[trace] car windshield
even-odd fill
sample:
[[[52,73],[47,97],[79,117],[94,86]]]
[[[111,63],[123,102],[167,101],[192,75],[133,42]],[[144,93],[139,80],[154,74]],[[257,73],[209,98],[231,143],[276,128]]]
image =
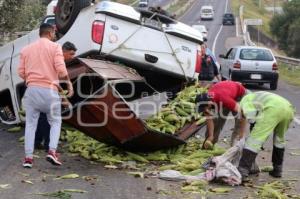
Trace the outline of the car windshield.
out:
[[[194,28],[201,32],[207,32],[205,27],[203,26],[193,26],[193,28]]]
[[[208,14],[212,13],[212,10],[210,9],[204,9],[203,8],[202,13]]]
[[[231,14],[225,14],[224,17],[227,18],[233,18],[233,15]]]
[[[273,57],[270,51],[265,49],[242,49],[240,53],[240,59],[245,60],[251,60],[268,61],[273,61]]]

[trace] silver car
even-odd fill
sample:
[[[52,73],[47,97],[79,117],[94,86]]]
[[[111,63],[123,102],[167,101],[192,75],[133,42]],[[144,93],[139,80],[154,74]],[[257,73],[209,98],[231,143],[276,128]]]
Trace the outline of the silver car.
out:
[[[275,58],[271,50],[266,48],[259,47],[253,46],[239,46],[232,48],[228,51],[226,55],[221,55],[218,57],[222,58],[222,63],[221,61],[222,68],[229,68],[229,78],[234,81],[238,81],[244,83],[257,83],[262,86],[265,83],[270,83],[270,90],[276,90],[277,88],[279,74],[278,73],[278,66]]]
[[[200,25],[196,24],[191,26],[193,27],[193,28],[197,30],[202,34],[204,41],[207,41],[208,33],[208,32],[205,25]]]

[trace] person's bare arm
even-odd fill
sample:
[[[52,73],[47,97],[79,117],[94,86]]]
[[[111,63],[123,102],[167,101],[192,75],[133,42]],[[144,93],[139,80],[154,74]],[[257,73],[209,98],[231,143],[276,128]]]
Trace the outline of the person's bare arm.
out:
[[[212,117],[209,115],[207,116],[206,116],[207,132],[208,134],[206,139],[210,141],[212,141],[214,137],[214,125]]]
[[[74,94],[73,86],[71,81],[70,80],[68,75],[66,76],[64,76],[59,79],[64,82],[64,84],[65,82],[67,86],[67,90],[68,92],[66,96],[68,97],[72,97]]]
[[[218,81],[222,81],[222,78],[220,74],[219,73],[216,77],[216,78]]]
[[[25,79],[25,62],[24,57],[22,51],[20,55],[20,60],[18,70],[18,74],[24,81]]]
[[[239,123],[240,121],[240,126],[239,131],[238,138],[241,139],[245,136],[246,126],[247,126],[247,122],[246,118],[242,117],[241,116]]]
[[[214,138],[214,124],[213,119],[211,115],[212,114],[209,114],[207,110],[204,112],[205,118],[206,116],[207,132],[207,136],[204,143],[203,144],[202,148],[205,149],[213,149],[211,148],[213,143],[212,142]]]

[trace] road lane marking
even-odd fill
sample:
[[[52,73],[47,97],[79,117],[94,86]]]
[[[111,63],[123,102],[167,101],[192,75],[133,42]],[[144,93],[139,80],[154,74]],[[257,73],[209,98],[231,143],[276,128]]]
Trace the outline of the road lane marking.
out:
[[[195,6],[193,5],[198,1],[194,1],[188,10],[186,11],[185,12],[183,15],[178,18],[178,22],[179,21],[187,15],[190,11],[191,10],[193,10],[191,9]]]
[[[237,16],[235,20],[237,21],[235,22],[236,28],[236,37],[240,36],[239,35],[239,28],[238,30],[239,26],[238,27],[239,23]]]
[[[220,28],[214,40],[212,49],[213,53],[214,54],[215,54],[215,50],[217,41],[220,34],[223,28],[223,23],[220,27]],[[227,12],[228,4],[228,0],[226,0],[226,4],[224,12],[225,14]]]
[[[300,116],[298,115],[297,114],[294,118],[295,123],[298,125],[300,125]]]

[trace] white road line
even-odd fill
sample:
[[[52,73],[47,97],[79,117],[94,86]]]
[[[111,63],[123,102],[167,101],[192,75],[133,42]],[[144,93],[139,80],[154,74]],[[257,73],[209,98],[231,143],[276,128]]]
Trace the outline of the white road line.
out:
[[[240,36],[239,35],[239,22],[237,16],[236,19],[236,23],[235,21],[236,29],[236,37]]]
[[[139,2],[139,0],[134,1],[131,5],[130,3],[130,6],[133,6]]]
[[[300,116],[298,115],[297,114],[294,118],[295,123],[298,125],[300,125]]]
[[[188,10],[186,11],[185,12],[183,15],[178,18],[178,22],[179,21],[184,17],[188,14],[187,13],[191,12],[190,11],[194,6],[194,4],[198,1],[194,1]]]
[[[223,28],[223,23],[220,27],[220,28],[214,40],[212,50],[215,55],[215,50],[217,41],[220,34]],[[227,12],[228,4],[228,0],[226,0],[226,4],[224,12],[225,14]]]

